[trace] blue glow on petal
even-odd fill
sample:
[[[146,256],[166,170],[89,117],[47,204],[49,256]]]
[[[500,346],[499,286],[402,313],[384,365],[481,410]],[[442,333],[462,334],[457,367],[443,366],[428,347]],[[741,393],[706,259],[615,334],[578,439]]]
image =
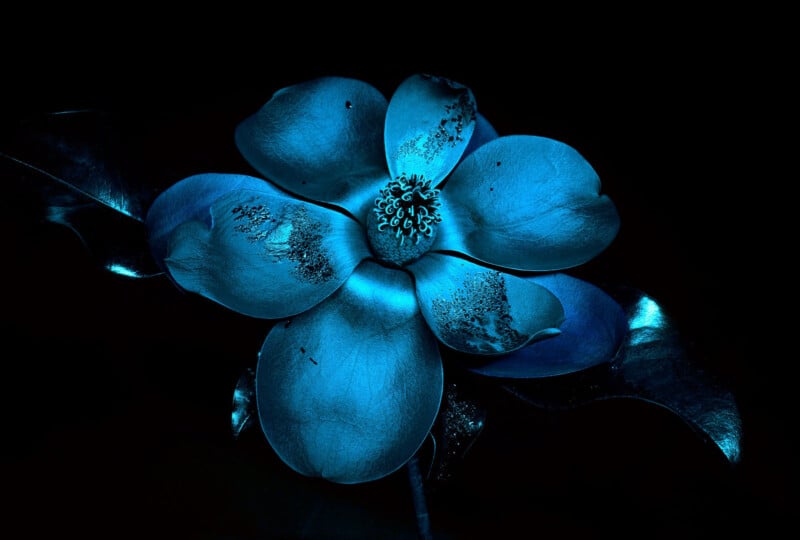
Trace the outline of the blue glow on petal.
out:
[[[371,188],[377,177],[379,186],[384,182],[387,170],[383,145],[383,127],[388,101],[377,89],[362,81],[340,77],[323,77],[281,89],[258,111],[241,122],[235,129],[236,145],[244,158],[266,178],[287,190],[309,200],[334,204],[345,209],[354,216],[358,216],[364,201],[375,196]]]
[[[387,278],[378,279],[372,274],[377,272],[368,272],[362,267],[358,272],[354,272],[347,281],[348,302],[353,305],[352,309],[358,309],[380,304],[384,306],[385,311],[395,317],[409,318],[418,312],[419,308],[416,297],[413,293],[413,286],[409,289],[405,273],[398,270],[389,270],[390,274],[395,279]],[[352,316],[361,315],[361,313],[353,313]],[[393,274],[398,271],[397,277]],[[369,267],[374,265],[370,262]]]
[[[365,235],[357,222],[343,213],[294,198],[282,192],[274,194],[242,189],[218,198],[210,209],[211,218],[208,222],[190,221],[177,227],[169,238],[169,254],[165,261],[171,276],[182,288],[206,297],[242,314],[263,318],[283,318],[305,311],[333,293],[348,277],[361,260],[369,256]]]
[[[616,355],[627,333],[627,318],[623,309],[616,301],[595,285],[564,274],[557,273],[525,278],[544,287],[558,298],[564,309],[565,319],[560,327],[561,333],[556,336],[535,342],[509,354],[481,363],[466,366],[472,371],[487,376],[513,378],[536,378],[560,375],[579,371],[609,361]]]
[[[210,208],[215,201],[228,193],[242,189],[253,190],[275,195],[282,193],[278,188],[261,178],[251,176],[235,174],[204,173],[187,177],[169,187],[157,197],[148,210],[145,221],[151,252],[158,265],[165,270],[163,259],[167,256],[170,237],[177,227],[188,221],[200,221],[210,226]]]
[[[425,75],[414,75],[402,82],[390,100],[386,116],[384,136],[386,159],[391,178],[416,175],[431,181],[435,187],[451,172],[467,148],[475,128],[477,111],[474,98],[469,88],[444,78]]]
[[[439,339],[447,346],[469,354],[482,355],[504,354],[524,346],[534,340],[557,334],[565,313],[558,299],[544,287],[520,277],[500,272],[463,259],[438,253],[429,253],[408,267],[415,277],[417,294],[423,316]]]
[[[291,468],[302,474],[345,484],[367,482],[381,478],[399,469],[415,454],[428,435],[438,412],[443,392],[443,369],[436,340],[421,316],[415,299],[413,283],[407,273],[383,267],[366,260],[339,290],[319,305],[285,323],[274,326],[263,345],[256,373],[256,394],[261,425],[267,440],[280,458]]]
[[[482,145],[455,168],[441,192],[443,207],[449,208],[456,223],[447,223],[443,232],[433,249],[460,252],[491,265],[523,271],[551,271],[573,267],[592,259],[609,245],[618,232],[619,218],[616,208],[608,197],[599,193],[601,185],[598,175],[588,162],[573,148],[563,143],[543,137],[514,135],[497,138]]]

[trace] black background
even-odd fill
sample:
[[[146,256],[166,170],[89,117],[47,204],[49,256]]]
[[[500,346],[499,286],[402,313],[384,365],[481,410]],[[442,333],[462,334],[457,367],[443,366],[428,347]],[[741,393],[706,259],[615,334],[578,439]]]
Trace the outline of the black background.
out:
[[[534,410],[499,393],[486,395],[493,402],[486,429],[452,484],[430,496],[433,529],[440,538],[641,536],[655,538],[694,533],[733,533],[746,526],[776,532],[796,511],[796,484],[790,409],[795,352],[778,346],[788,319],[770,303],[790,304],[781,255],[793,246],[777,238],[784,179],[769,168],[779,157],[785,83],[779,31],[761,40],[718,16],[640,24],[624,34],[601,25],[590,35],[569,25],[551,35],[549,18],[534,18],[505,32],[513,14],[484,20],[481,13],[435,22],[415,19],[391,28],[376,21],[318,30],[300,19],[242,13],[232,21],[207,14],[203,25],[183,21],[127,23],[125,13],[72,21],[31,19],[25,29],[7,34],[9,56],[4,75],[3,121],[9,126],[30,113],[95,106],[121,114],[146,181],[161,187],[198,172],[249,172],[233,144],[233,128],[281,87],[322,75],[350,76],[370,82],[388,97],[403,79],[419,71],[445,76],[472,87],[480,110],[502,134],[523,133],[547,136],[572,144],[595,167],[621,215],[621,232],[610,248],[578,273],[598,283],[622,283],[647,292],[674,318],[700,366],[734,391],[743,421],[742,462],[732,469],[675,416],[645,402],[613,400],[558,414]],[[303,478],[288,470],[275,456],[257,428],[234,441],[229,426],[232,389],[241,371],[251,366],[269,327],[178,291],[166,279],[130,280],[100,270],[71,230],[45,222],[21,204],[28,195],[13,191],[3,194],[4,263],[3,483],[7,497],[3,525],[31,535],[72,533],[86,537],[273,538],[413,538],[415,533],[410,494],[403,471],[365,486],[340,486]]]

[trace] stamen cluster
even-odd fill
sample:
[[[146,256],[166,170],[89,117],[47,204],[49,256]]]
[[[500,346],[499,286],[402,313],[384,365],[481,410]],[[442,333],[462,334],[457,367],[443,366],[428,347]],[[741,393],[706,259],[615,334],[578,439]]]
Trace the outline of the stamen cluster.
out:
[[[383,232],[389,229],[398,240],[401,247],[406,240],[418,244],[424,237],[431,238],[434,232],[433,225],[441,221],[439,196],[439,190],[431,187],[430,181],[426,180],[421,176],[413,175],[409,177],[401,176],[387,184],[381,191],[381,196],[376,198],[373,210],[378,222],[378,230]]]

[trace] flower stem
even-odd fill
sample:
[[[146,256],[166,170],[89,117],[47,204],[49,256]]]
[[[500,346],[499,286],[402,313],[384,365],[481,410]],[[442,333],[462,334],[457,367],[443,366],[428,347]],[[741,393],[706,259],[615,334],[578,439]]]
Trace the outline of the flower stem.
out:
[[[419,466],[419,460],[416,454],[406,465],[409,478],[417,525],[418,535],[421,540],[432,540],[433,538],[427,506],[423,481]]]

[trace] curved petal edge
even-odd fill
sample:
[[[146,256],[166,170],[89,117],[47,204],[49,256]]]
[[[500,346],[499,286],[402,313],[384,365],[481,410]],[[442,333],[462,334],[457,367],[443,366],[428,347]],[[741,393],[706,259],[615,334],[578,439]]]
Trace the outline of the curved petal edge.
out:
[[[624,310],[614,299],[597,286],[562,273],[522,278],[543,286],[557,297],[564,308],[565,320],[559,328],[561,334],[534,343],[505,355],[482,362],[473,362],[466,365],[469,370],[485,376],[509,378],[539,378],[567,374],[612,361],[622,345],[627,332],[627,323]]]
[[[349,484],[368,482],[390,475],[410,460],[426,439],[439,411],[443,392],[443,369],[437,342],[419,313],[410,276],[365,260],[340,290],[318,306],[273,328],[265,341],[260,354],[256,375],[256,392],[260,422],[266,438],[279,457],[291,468],[306,476],[321,477],[336,483]]]
[[[504,354],[520,348],[532,341],[559,334],[558,326],[563,322],[564,311],[558,299],[545,288],[534,282],[479,265],[457,257],[435,253],[429,253],[408,267],[415,277],[417,294],[423,315],[438,338],[449,347],[468,354],[481,355],[493,355]]]
[[[274,319],[293,315],[314,306],[341,286],[361,260],[370,255],[359,223],[347,216],[333,210],[298,200],[284,194],[270,194],[259,191],[237,190],[215,200],[205,221],[189,221],[178,226],[170,236],[168,254],[164,261],[172,277],[180,287],[206,297],[240,313],[255,317]]]

